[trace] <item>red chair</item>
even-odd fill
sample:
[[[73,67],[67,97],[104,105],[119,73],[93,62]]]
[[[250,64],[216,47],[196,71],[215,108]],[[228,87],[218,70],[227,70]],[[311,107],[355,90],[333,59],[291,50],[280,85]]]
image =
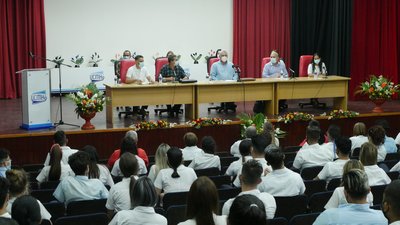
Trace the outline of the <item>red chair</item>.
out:
[[[126,81],[126,76],[128,69],[134,65],[135,65],[135,60],[122,60],[120,63],[120,83],[125,83]]]
[[[270,62],[270,57],[265,57],[262,59],[261,68],[261,73],[262,73],[266,64]]]
[[[160,81],[158,80],[160,73],[160,72],[163,66],[167,64],[168,64],[168,58],[166,57],[160,57],[155,60],[155,81]]]
[[[313,55],[302,55],[301,57],[300,55],[299,68],[299,77],[308,77],[308,65],[312,62],[313,58]],[[320,103],[317,98],[311,98],[309,103],[299,103],[299,105],[302,109],[305,106],[309,105],[314,107],[316,108],[321,107],[319,108],[324,108],[326,107],[326,103]]]
[[[207,66],[207,72],[209,76],[211,76],[210,71],[211,73],[211,67],[214,63],[219,61],[220,59],[217,57],[210,57],[208,60],[207,64],[208,68]]]

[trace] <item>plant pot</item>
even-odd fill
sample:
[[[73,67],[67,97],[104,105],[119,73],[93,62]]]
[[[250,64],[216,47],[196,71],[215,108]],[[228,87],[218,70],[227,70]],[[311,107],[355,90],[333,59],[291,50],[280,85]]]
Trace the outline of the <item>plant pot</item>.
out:
[[[91,113],[80,113],[79,116],[85,120],[85,124],[82,125],[81,129],[84,130],[90,130],[95,129],[95,126],[92,124],[91,124],[90,120],[95,117],[96,113],[97,112],[93,112]]]
[[[75,65],[75,68],[80,68],[80,65]]]
[[[371,99],[371,100],[375,105],[375,106],[372,111],[374,113],[383,113],[384,111],[381,106],[385,103],[386,99],[382,98],[378,98],[380,99]]]

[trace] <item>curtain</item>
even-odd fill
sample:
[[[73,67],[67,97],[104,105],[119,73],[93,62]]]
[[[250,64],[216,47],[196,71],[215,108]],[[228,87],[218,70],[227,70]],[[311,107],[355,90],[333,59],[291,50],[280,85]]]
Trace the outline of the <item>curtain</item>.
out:
[[[34,60],[29,57],[29,52],[45,57],[46,50],[45,31],[44,4],[43,0],[0,0],[0,87],[0,98],[18,98],[21,94],[21,84],[19,75],[16,75],[15,72],[23,69],[34,68],[45,68],[46,62],[39,60]]]
[[[233,0],[233,62],[241,67],[242,77],[261,77],[261,62],[262,58],[270,55],[271,50],[277,50],[284,61],[287,67],[290,67],[290,8],[291,0]]]
[[[352,99],[363,99],[359,96],[354,96],[354,92],[360,84],[362,82],[368,79],[370,75],[383,75],[390,78],[393,82],[398,83],[399,63],[399,30],[400,20],[399,15],[400,3],[396,0],[354,0],[353,27],[352,39],[351,62],[351,80],[349,90],[350,90],[349,97]]]

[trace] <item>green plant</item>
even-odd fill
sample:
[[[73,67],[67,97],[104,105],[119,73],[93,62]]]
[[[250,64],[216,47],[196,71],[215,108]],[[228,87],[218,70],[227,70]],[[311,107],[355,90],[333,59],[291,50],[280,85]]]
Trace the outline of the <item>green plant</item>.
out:
[[[242,113],[238,115],[237,118],[239,118],[242,123],[241,124],[241,137],[244,138],[245,138],[245,130],[250,126],[255,126],[257,131],[257,133],[262,133],[264,124],[267,120],[267,119],[264,114],[260,113],[253,115],[251,115],[246,113]]]
[[[101,59],[99,53],[98,55],[96,51],[93,55],[92,53],[91,60],[88,62],[93,64],[93,67],[97,67],[99,62],[103,60]]]
[[[75,67],[80,67],[80,65],[82,65],[84,61],[84,60],[83,56],[77,55],[76,56],[71,58],[71,62],[75,64]]]

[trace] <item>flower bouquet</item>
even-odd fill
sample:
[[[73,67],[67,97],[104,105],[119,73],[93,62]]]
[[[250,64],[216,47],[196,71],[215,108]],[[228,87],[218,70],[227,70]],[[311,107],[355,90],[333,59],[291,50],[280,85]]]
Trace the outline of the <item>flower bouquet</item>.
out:
[[[290,123],[293,121],[308,121],[313,119],[315,115],[302,112],[291,112],[283,115],[278,117],[278,122]]]
[[[202,117],[204,118],[200,118],[190,121],[189,121],[186,123],[192,126],[197,129],[199,129],[204,126],[212,126],[217,125],[224,124],[224,120],[220,118],[212,118]]]

